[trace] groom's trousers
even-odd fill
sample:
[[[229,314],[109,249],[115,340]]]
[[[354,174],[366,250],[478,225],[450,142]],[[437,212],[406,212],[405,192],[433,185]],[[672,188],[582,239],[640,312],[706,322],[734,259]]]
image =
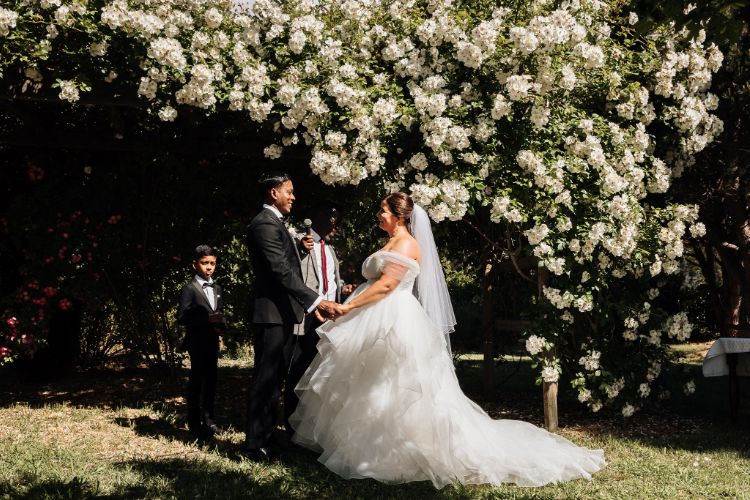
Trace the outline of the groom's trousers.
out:
[[[252,449],[263,447],[267,445],[276,426],[281,389],[288,367],[287,352],[285,348],[289,338],[292,334],[293,325],[265,324],[254,324],[255,335],[254,340],[255,359],[252,385],[248,393],[247,406],[247,421],[245,443],[246,447]]]
[[[287,354],[287,358],[289,362],[284,391],[284,419],[287,432],[292,432],[293,430],[289,423],[289,419],[296,409],[298,405],[299,401],[294,389],[317,354],[317,345],[320,338],[315,329],[323,324],[312,314],[306,316],[304,325],[305,331],[304,335],[293,335],[288,339]]]

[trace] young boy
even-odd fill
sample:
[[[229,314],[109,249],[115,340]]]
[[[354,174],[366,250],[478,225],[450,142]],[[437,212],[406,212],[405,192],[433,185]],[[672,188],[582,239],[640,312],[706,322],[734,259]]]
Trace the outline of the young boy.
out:
[[[191,365],[187,391],[188,413],[188,427],[191,434],[198,440],[211,440],[218,429],[214,421],[214,406],[217,376],[217,362],[219,350],[219,336],[225,325],[221,287],[212,280],[216,267],[216,253],[209,245],[199,245],[196,249],[192,264],[197,274],[182,288],[177,316],[177,322],[185,326],[186,335],[183,345],[189,354]]]

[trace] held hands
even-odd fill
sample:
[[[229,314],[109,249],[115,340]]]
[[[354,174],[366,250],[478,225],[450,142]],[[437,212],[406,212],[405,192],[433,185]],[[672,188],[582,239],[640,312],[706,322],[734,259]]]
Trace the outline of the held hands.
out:
[[[327,300],[323,300],[318,305],[315,311],[315,314],[319,321],[335,320],[342,315],[347,313],[350,309],[349,307]]]

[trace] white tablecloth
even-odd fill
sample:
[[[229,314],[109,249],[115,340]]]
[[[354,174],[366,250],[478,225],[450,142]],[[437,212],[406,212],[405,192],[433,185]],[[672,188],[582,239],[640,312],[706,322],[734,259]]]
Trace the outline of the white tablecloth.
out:
[[[735,353],[739,354],[737,366],[737,375],[744,376],[750,376],[750,338],[728,338],[722,337],[715,341],[704,358],[702,370],[705,377],[725,376],[729,374],[729,368],[726,354],[730,354]]]

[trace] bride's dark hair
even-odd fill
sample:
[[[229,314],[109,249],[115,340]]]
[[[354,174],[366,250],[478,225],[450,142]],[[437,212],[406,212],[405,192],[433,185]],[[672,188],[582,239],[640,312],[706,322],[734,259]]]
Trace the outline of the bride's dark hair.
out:
[[[409,224],[414,205],[412,198],[407,194],[400,192],[396,192],[386,196],[383,200],[387,205],[392,214],[404,219],[407,224]]]

